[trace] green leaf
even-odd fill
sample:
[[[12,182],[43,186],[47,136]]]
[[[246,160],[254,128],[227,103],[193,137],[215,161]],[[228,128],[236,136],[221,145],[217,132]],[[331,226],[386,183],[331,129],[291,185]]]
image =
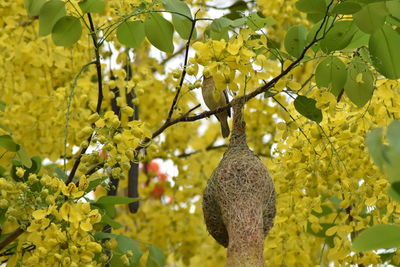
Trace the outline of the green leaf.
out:
[[[168,21],[158,14],[156,13],[151,13],[147,15],[144,23],[146,36],[150,43],[160,50],[171,54],[174,50],[173,39],[173,25]]]
[[[246,2],[242,0],[239,0],[235,2],[230,6],[229,5],[229,9],[231,12],[238,11],[243,11],[247,10],[248,7]]]
[[[127,204],[135,202],[139,200],[139,198],[133,198],[118,196],[102,196],[95,202],[98,204],[110,204],[114,205],[119,204]]]
[[[162,0],[162,2],[164,6],[167,10],[172,12],[176,12],[183,15],[188,17],[191,19],[192,19],[192,15],[190,9],[186,3],[182,1],[178,0]]]
[[[400,1],[396,0],[394,1],[386,1],[386,4],[388,12],[393,16],[398,19],[400,19]]]
[[[326,236],[326,234],[325,234],[328,229],[336,225],[332,223],[320,223],[320,225],[322,228],[320,231],[316,232],[313,231],[311,227],[311,223],[309,221],[307,224],[307,232],[313,235],[321,238],[325,238],[325,242],[329,247],[333,248],[334,246],[334,241],[333,243],[334,236]]]
[[[306,28],[302,25],[298,25],[290,28],[287,33],[285,37],[284,44],[285,48],[288,53],[296,58],[300,56],[304,49],[307,43],[307,32]]]
[[[54,25],[61,17],[65,16],[66,12],[65,7],[65,2],[64,2],[60,0],[49,0],[51,1],[45,3],[40,10],[39,19],[39,36],[45,36],[51,33]]]
[[[183,39],[188,40],[189,38],[192,27],[192,15],[190,9],[186,3],[182,1],[178,0],[162,0],[163,4],[168,11],[173,12],[179,13],[180,14],[176,14],[172,13],[172,22],[175,28],[175,29],[178,33]],[[194,28],[192,35],[192,39],[196,38],[197,34]]]
[[[388,12],[386,8],[385,2],[378,2],[372,3],[366,5],[359,11],[353,15],[354,21],[359,28],[361,30],[367,33],[372,34],[383,26]]]
[[[314,99],[308,98],[304,96],[299,95],[294,101],[294,105],[297,111],[302,115],[309,119],[318,123],[320,123],[321,122],[323,117],[322,114],[321,110],[319,109],[315,106],[316,102]]]
[[[392,150],[400,151],[400,121],[398,120],[393,120],[388,127],[386,137],[388,140]]]
[[[42,166],[42,162],[39,156],[35,156],[31,158],[32,166],[29,170],[30,173],[34,173],[38,174]]]
[[[319,218],[320,218],[327,215],[332,213],[333,211],[330,207],[326,205],[323,205],[321,206],[322,212],[319,213],[313,210],[312,209],[311,214]]]
[[[46,1],[47,0],[24,0],[24,6],[27,11],[29,15],[29,16],[34,17],[39,15],[40,11],[41,8]]]
[[[139,48],[141,44],[145,37],[145,33],[144,24],[142,21],[125,21],[118,26],[117,29],[116,35],[119,42],[124,45],[130,48]]]
[[[380,253],[378,254],[382,263],[385,263],[391,260],[396,254],[395,252],[390,252],[392,253]]]
[[[95,203],[91,203],[91,206],[100,210],[102,215],[103,216],[107,216],[111,218],[114,218],[116,214],[116,210],[114,205],[112,204],[107,204]]]
[[[228,40],[229,38],[228,32],[229,28],[233,22],[233,21],[225,17],[220,17],[222,18],[215,19],[206,29],[204,34],[209,38],[213,39],[214,40],[222,40],[220,39]]]
[[[4,135],[0,136],[0,147],[2,147],[11,152],[16,152],[20,149],[20,145],[19,145],[13,141],[12,137],[8,135]]]
[[[81,9],[84,13],[101,13],[104,11],[106,4],[104,0],[84,0],[78,3]]]
[[[329,32],[326,34],[325,38],[321,40],[320,44],[323,51],[328,52],[344,49],[351,41],[353,37],[357,30],[356,27],[352,21],[340,21],[336,22]]]
[[[385,25],[379,30],[372,34],[369,41],[369,48],[373,64],[377,71],[386,77],[390,79],[396,79],[400,78],[400,49],[397,47],[400,42],[400,34],[387,25]]]
[[[324,87],[329,88],[331,93],[337,97],[343,88],[346,81],[347,73],[346,66],[338,57],[330,56],[325,59],[319,63],[316,69],[315,75],[316,79],[316,83],[318,87]]]
[[[13,134],[13,133],[9,128],[5,126],[0,124],[0,129],[2,129],[7,132],[11,134]]]
[[[152,245],[150,245],[149,250],[149,254],[147,260],[146,267],[163,267],[165,264],[165,257],[162,251],[156,247]]]
[[[387,192],[390,197],[394,200],[398,202],[400,202],[400,182],[394,182],[396,183],[392,183],[390,187],[388,188]]]
[[[70,46],[74,44],[80,39],[82,32],[82,28],[79,19],[73,16],[64,16],[57,21],[52,30],[52,38],[54,43],[58,46],[63,46],[65,47]]]
[[[102,214],[101,221],[103,223],[110,226],[114,229],[117,229],[122,227],[123,226],[119,223],[110,218],[107,214]]]
[[[21,148],[17,151],[17,154],[21,162],[25,167],[30,168],[32,167],[32,163],[31,159],[26,151],[23,147],[19,147]]]
[[[197,33],[196,28],[193,28],[193,30],[192,35],[191,33],[193,24],[191,21],[186,18],[179,15],[172,14],[172,22],[177,32],[184,40],[188,40],[190,36],[191,35],[191,39],[195,39],[197,37]]]
[[[252,30],[256,31],[266,26],[270,26],[276,23],[276,20],[270,17],[261,17],[256,13],[250,13],[248,17],[247,15],[247,24]]]
[[[359,107],[363,107],[371,98],[373,93],[374,87],[374,78],[372,73],[369,69],[366,63],[357,58],[355,58],[349,63],[348,68],[348,72],[347,79],[345,85],[345,91],[350,100]]]
[[[109,178],[107,177],[103,177],[90,181],[88,186],[85,191],[86,192],[91,192],[93,190],[107,179]]]
[[[55,167],[54,169],[54,173],[58,176],[57,177],[65,181],[68,177],[68,175],[62,170],[58,167]]]
[[[351,50],[365,46],[366,47],[368,47],[369,38],[370,38],[369,34],[367,34],[357,29],[357,30],[354,35],[350,42],[345,48],[346,49],[351,49]],[[364,50],[366,50],[365,47]]]
[[[376,249],[383,249],[396,248],[400,247],[400,226],[396,225],[376,225],[363,231],[357,236],[353,242],[353,248],[357,251],[366,251]]]
[[[116,249],[120,254],[123,254],[130,250],[133,252],[133,256],[129,259],[132,264],[139,264],[139,261],[143,253],[140,249],[136,241],[128,237],[122,235],[118,235],[109,233],[98,232],[94,234],[94,238],[99,241],[104,239],[108,239],[115,238],[118,243],[118,245]],[[120,260],[118,256],[114,256],[111,261],[111,266],[124,266]],[[134,265],[132,266],[136,266],[138,265]]]
[[[369,153],[376,165],[380,168],[382,168],[384,163],[386,163],[386,161],[383,154],[384,149],[384,145],[382,143],[383,130],[382,128],[372,129],[369,133],[367,133],[365,141],[368,148]]]
[[[323,19],[325,16],[325,12],[320,12],[322,13],[308,13],[307,15],[307,19],[314,24],[315,23],[319,22],[319,21],[323,20]]]
[[[6,107],[6,103],[0,100],[0,111],[5,112]]]
[[[4,167],[0,166],[0,177],[3,176],[6,170]]]
[[[361,5],[355,2],[347,1],[343,2],[341,2],[333,8],[332,12],[336,14],[353,14],[357,12],[361,9]]]
[[[1,209],[0,210],[0,226],[6,221],[7,217],[5,216],[8,208],[3,208]],[[2,240],[1,237],[0,240]]]
[[[326,7],[326,2],[323,0],[299,0],[295,5],[298,10],[302,12],[314,14],[319,13],[325,13]]]

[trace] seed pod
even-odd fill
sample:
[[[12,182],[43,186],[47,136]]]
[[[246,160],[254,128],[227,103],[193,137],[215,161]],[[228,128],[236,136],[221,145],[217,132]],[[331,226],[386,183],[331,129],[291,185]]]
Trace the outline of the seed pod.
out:
[[[266,169],[256,154],[250,150],[246,143],[245,124],[242,118],[242,104],[236,102],[234,105],[233,128],[229,146],[220,163],[213,173],[204,192],[203,201],[203,211],[207,229],[212,236],[223,246],[228,248],[227,266],[265,266],[263,258],[264,239],[271,227],[276,213],[275,200],[275,191],[273,183]]]

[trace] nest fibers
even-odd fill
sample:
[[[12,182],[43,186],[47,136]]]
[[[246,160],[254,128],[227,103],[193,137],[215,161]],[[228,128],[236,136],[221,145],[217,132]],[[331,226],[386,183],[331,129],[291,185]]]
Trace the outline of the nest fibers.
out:
[[[273,183],[266,169],[256,154],[249,149],[246,142],[245,124],[242,117],[242,104],[235,102],[234,107],[233,128],[229,146],[221,161],[209,180],[203,196],[203,211],[207,229],[217,242],[228,248],[227,257],[227,266],[265,266],[263,256],[264,239],[271,227],[276,213],[275,200],[275,191]]]

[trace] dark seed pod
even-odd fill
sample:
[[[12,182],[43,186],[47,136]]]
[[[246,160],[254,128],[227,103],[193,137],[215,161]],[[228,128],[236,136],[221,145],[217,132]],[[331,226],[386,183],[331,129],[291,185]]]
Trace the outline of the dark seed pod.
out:
[[[264,239],[271,227],[276,213],[275,200],[275,191],[273,182],[261,161],[255,153],[250,150],[246,143],[245,124],[243,120],[241,111],[242,105],[237,102],[234,106],[233,128],[229,146],[220,163],[209,180],[203,196],[203,211],[207,229],[212,236],[223,246],[228,248],[227,266],[264,266],[263,253]]]

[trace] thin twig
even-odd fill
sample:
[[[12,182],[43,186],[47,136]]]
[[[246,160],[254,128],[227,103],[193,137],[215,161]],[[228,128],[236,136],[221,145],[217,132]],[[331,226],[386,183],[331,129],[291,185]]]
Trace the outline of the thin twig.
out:
[[[88,19],[90,24],[91,34],[94,46],[95,52],[95,61],[97,74],[98,90],[98,99],[96,109],[96,113],[100,113],[102,103],[103,99],[103,93],[102,76],[100,56],[99,48],[99,44],[97,39],[96,30],[90,13],[87,13]],[[86,153],[87,147],[81,150],[78,157],[77,158],[65,183],[68,185],[73,179],[80,163],[82,156]],[[87,138],[87,142],[89,145],[94,134],[93,133]],[[93,128],[94,124],[92,124]]]
[[[318,38],[318,36],[327,19],[328,15],[328,11],[333,2],[332,0],[327,9],[324,18],[320,26],[316,32],[312,40],[304,49],[299,57],[277,76],[264,85],[260,87],[254,91],[250,93],[234,99],[230,102],[223,106],[213,110],[203,112],[197,115],[191,116],[186,116],[185,114],[174,119],[166,120],[162,126],[153,133],[151,138],[145,138],[135,149],[136,153],[137,153],[149,143],[153,139],[162,133],[163,131],[171,126],[180,122],[186,122],[199,120],[221,112],[230,108],[238,101],[242,102],[246,102],[260,94],[266,92],[270,89],[283,77],[287,74],[295,67],[301,62],[307,52],[314,44],[323,38]]]
[[[190,44],[191,39],[195,28],[196,20],[194,20],[196,19],[192,20],[191,19],[192,25],[188,40],[186,44],[185,55],[184,63],[181,77],[179,85],[176,93],[170,108],[166,121],[170,121],[173,114],[174,109],[177,103],[178,98],[182,87],[183,86],[184,78],[185,78],[187,65],[189,52]]]
[[[66,153],[67,148],[68,128],[69,121],[70,117],[70,112],[72,100],[74,94],[74,90],[76,86],[77,82],[78,79],[83,72],[83,71],[87,69],[90,65],[96,63],[93,61],[84,65],[76,75],[70,87],[70,93],[67,99],[67,105],[66,122],[65,127],[64,146],[64,172],[66,171],[66,167],[67,151]]]
[[[25,231],[21,228],[18,228],[15,230],[9,235],[1,242],[0,243],[0,251],[13,241],[19,237]]]
[[[179,158],[185,158],[198,153],[202,151],[203,151],[203,149],[198,149],[200,150],[196,150],[192,152],[180,154],[176,156]],[[207,146],[204,150],[207,151],[215,150],[223,148],[225,148],[229,145],[225,144],[221,144],[223,145],[211,146]]]

